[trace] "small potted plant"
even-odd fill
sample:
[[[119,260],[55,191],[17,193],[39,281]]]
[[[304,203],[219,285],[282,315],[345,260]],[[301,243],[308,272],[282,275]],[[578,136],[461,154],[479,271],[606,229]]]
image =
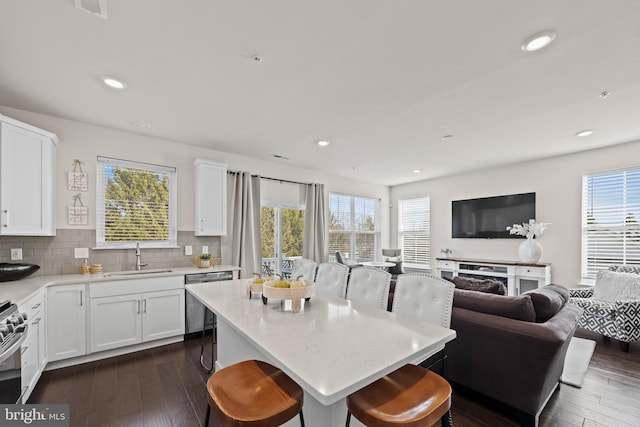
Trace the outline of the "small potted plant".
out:
[[[210,253],[204,253],[198,256],[199,257],[194,258],[194,262],[198,267],[202,268],[206,268],[211,267],[211,263],[212,257]]]
[[[444,258],[449,258],[452,254],[453,253],[451,249],[445,248],[440,250],[441,253]]]

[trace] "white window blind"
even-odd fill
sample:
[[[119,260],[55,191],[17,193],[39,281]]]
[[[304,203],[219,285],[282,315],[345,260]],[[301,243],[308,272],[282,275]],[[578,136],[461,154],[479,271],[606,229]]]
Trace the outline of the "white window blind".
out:
[[[378,222],[379,200],[335,193],[329,193],[329,253],[333,254],[337,251],[344,252],[352,261],[374,261],[376,252],[379,239],[379,227]]]
[[[96,203],[96,245],[100,248],[132,248],[137,241],[144,247],[177,247],[176,192],[176,168],[102,157],[98,157],[96,185],[97,190]]]
[[[640,168],[613,171],[583,176],[582,244],[582,279],[586,282],[594,280],[598,271],[615,264],[640,265],[640,186]]]
[[[430,197],[422,197],[420,198],[399,200],[398,239],[402,252],[403,261],[407,267],[422,268],[429,267],[430,263]]]

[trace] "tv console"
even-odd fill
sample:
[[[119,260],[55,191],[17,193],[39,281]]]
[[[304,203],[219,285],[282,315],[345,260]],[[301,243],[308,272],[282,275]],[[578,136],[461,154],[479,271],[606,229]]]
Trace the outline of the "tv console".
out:
[[[483,260],[451,257],[449,258],[436,258],[438,271],[440,276],[446,278],[451,278],[455,276],[466,277],[470,277],[482,279],[489,278],[503,282],[507,288],[508,295],[518,295],[524,292],[550,284],[551,280],[551,265],[547,263],[530,264],[512,261]]]

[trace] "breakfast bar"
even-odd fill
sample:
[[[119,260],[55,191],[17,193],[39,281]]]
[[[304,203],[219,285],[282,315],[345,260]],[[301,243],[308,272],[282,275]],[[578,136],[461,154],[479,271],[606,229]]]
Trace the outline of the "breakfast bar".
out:
[[[209,286],[202,284],[187,285],[186,290],[217,315],[217,352],[216,369],[220,369],[242,360],[253,359],[264,360],[280,368],[305,390],[304,410],[306,425],[322,427],[344,425],[346,417],[346,396],[408,363],[418,363],[435,353],[438,348],[455,338],[455,331],[397,315],[386,311],[357,305],[345,299],[323,298],[315,295],[305,302],[301,311],[295,313],[279,301],[270,301],[265,306],[260,299],[247,297],[247,280],[232,280]],[[295,418],[284,425],[297,426],[300,422]],[[359,425],[355,419],[351,425]]]

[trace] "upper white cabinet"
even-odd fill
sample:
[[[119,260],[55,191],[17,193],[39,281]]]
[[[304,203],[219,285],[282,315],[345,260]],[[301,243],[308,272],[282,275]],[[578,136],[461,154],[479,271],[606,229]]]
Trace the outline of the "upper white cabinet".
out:
[[[194,176],[195,200],[195,236],[223,236],[227,234],[227,166],[223,164],[215,162],[200,159],[194,161],[195,178]]]
[[[56,146],[58,142],[56,135],[2,115],[0,117],[0,235],[11,235],[54,236],[56,232],[55,223],[55,175]]]

